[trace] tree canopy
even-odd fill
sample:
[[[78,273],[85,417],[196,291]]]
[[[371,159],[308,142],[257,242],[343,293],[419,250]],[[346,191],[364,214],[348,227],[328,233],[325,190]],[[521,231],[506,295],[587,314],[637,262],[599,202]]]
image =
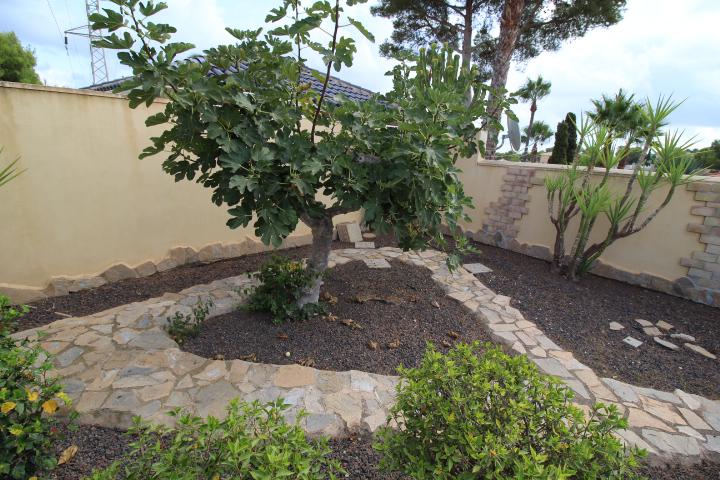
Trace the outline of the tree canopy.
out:
[[[506,0],[382,0],[371,11],[376,15],[393,19],[393,32],[390,38],[381,45],[381,51],[386,55],[405,50],[415,50],[434,41],[447,42],[458,51],[470,56],[478,63],[485,78],[489,78],[498,41],[497,30]],[[626,0],[526,0],[521,16],[519,31],[513,54],[513,61],[523,62],[534,58],[544,51],[557,50],[564,41],[585,35],[591,28],[611,26],[621,20]]]
[[[40,78],[34,69],[36,65],[36,58],[32,49],[23,47],[20,41],[14,32],[0,32],[0,80],[14,82],[34,84],[42,84]]]
[[[317,2],[305,8],[296,0],[286,0],[268,14],[266,21],[272,24],[268,31],[226,29],[238,42],[205,50],[203,63],[178,61],[176,56],[193,48],[190,44],[169,41],[176,28],[147,19],[167,6],[162,3],[115,0],[119,8],[92,16],[93,26],[111,32],[96,45],[119,50],[119,60],[133,69],[134,78],[119,88],[129,91],[130,107],[149,104],[162,95],[169,99],[164,111],[150,117],[145,124],[168,126],[140,156],[163,155],[163,169],[178,180],[193,180],[213,190],[212,202],[229,206],[229,228],[254,225],[257,237],[276,246],[303,221],[313,230],[313,249],[307,267],[321,273],[327,266],[334,216],[363,209],[365,223],[380,233],[393,231],[404,248],[422,248],[430,238],[442,243],[441,227],[443,220],[453,229],[472,202],[464,193],[455,163],[458,158],[473,155],[479,148],[474,120],[485,115],[487,88],[478,82],[477,69],[461,68],[459,56],[435,47],[406,60],[392,70],[393,90],[362,102],[326,95],[330,72],[351,65],[356,48],[353,39],[341,34],[344,22],[371,38],[364,26],[344,13],[344,5],[351,6],[363,0]],[[322,54],[326,71],[313,73],[323,87],[318,91],[300,80],[305,61],[301,52],[307,47]],[[327,44],[312,40],[310,34],[321,29],[328,34]],[[317,301],[320,283],[316,284],[307,301]],[[223,73],[209,74],[217,66]]]

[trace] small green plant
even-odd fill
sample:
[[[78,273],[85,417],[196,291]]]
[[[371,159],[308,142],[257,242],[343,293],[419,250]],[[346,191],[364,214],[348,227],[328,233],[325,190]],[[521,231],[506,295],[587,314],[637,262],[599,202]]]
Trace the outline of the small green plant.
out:
[[[201,325],[207,317],[214,303],[210,297],[205,300],[200,299],[196,305],[192,308],[192,312],[187,314],[177,311],[173,317],[167,317],[167,323],[166,330],[172,339],[181,345],[189,338],[195,337],[199,334]]]
[[[497,348],[487,344],[484,354],[478,342],[471,345],[460,344],[443,356],[430,344],[420,367],[413,369],[401,368],[396,405],[391,410],[391,417],[401,428],[384,427],[379,432],[379,441],[374,447],[383,454],[380,466],[387,470],[400,471],[416,479],[508,479],[512,478],[539,479],[637,479],[637,458],[645,452],[626,449],[614,435],[615,430],[627,427],[627,422],[619,417],[616,407],[596,404],[586,420],[582,411],[571,403],[573,392],[556,379],[539,373],[537,367],[522,356],[510,357]]]
[[[15,331],[17,327],[17,321],[20,317],[29,312],[29,307],[24,305],[16,306],[12,305],[9,298],[3,295],[0,295],[0,336],[4,333],[9,334]]]
[[[321,303],[307,303],[301,306],[297,302],[320,275],[310,270],[300,261],[296,261],[280,256],[273,256],[271,260],[262,265],[259,271],[253,274],[254,278],[260,281],[260,285],[247,290],[250,295],[246,306],[247,310],[253,312],[269,312],[272,316],[273,322],[278,323],[288,320],[304,320],[314,315],[321,313],[324,309]]]
[[[27,340],[17,342],[9,336],[10,328],[6,325],[12,325],[17,318],[27,311],[26,307],[11,308],[7,297],[0,296],[0,479],[26,479],[49,472],[57,465],[54,450],[55,444],[60,438],[59,422],[55,414],[62,405],[69,406],[71,401],[62,391],[62,387],[55,378],[47,374],[53,367],[47,354],[38,345]]]
[[[171,412],[178,417],[177,427],[172,428],[156,425],[144,425],[137,419],[128,434],[138,439],[131,444],[128,456],[103,470],[94,472],[89,480],[161,480],[278,479],[282,478],[304,480],[336,479],[343,471],[338,461],[327,458],[330,451],[326,438],[309,441],[299,423],[306,414],[301,411],[294,423],[288,423],[282,413],[289,407],[280,399],[267,404],[243,403],[233,400],[229,405],[226,418],[222,421],[211,416],[206,420],[180,411]]]

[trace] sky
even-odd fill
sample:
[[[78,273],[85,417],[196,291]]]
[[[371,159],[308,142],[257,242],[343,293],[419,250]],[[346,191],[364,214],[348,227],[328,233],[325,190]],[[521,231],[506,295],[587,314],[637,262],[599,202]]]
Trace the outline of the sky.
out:
[[[720,0],[629,0],[623,20],[612,27],[592,30],[585,37],[568,41],[559,51],[545,53],[525,64],[513,64],[508,79],[508,90],[517,89],[529,77],[541,75],[552,83],[552,93],[539,103],[536,119],[545,121],[553,128],[570,111],[577,113],[591,109],[591,99],[614,93],[620,88],[635,94],[637,99],[654,98],[663,93],[685,101],[671,117],[671,128],[684,130],[687,136],[696,136],[697,147],[708,146],[712,140],[720,138]],[[0,31],[14,31],[25,45],[34,49],[38,60],[37,71],[47,85],[81,88],[92,83],[87,38],[71,36],[66,50],[62,31],[86,24],[84,0],[0,0]],[[178,28],[177,39],[194,43],[198,51],[222,43],[232,43],[232,38],[224,30],[225,26],[242,29],[262,27],[266,13],[280,0],[166,0],[170,8],[162,13],[162,19]],[[353,66],[340,72],[340,78],[375,91],[387,91],[391,86],[390,79],[383,74],[393,66],[391,61],[380,57],[377,46],[392,33],[391,21],[371,16],[370,7],[376,0],[371,0],[366,4],[353,7],[346,13],[363,22],[376,38],[375,44],[349,29],[342,33],[356,38],[358,50]],[[130,73],[115,60],[115,53],[109,50],[106,54],[110,79],[119,78]],[[529,104],[519,104],[513,108],[523,126],[529,118]],[[319,57],[310,57],[307,62],[315,68],[323,66]],[[112,4],[101,0],[101,7],[110,8]]]

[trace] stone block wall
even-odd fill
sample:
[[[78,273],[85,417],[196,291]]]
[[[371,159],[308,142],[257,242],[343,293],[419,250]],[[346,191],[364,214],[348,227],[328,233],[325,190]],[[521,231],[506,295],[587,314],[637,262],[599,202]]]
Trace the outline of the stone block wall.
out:
[[[489,206],[485,208],[486,218],[482,225],[483,233],[496,239],[496,242],[504,244],[509,239],[515,238],[519,230],[518,221],[529,212],[527,204],[530,199],[529,191],[536,171],[526,168],[510,167],[502,178],[501,195],[495,202],[491,202]]]
[[[692,252],[690,256],[681,258],[681,264],[688,268],[688,278],[693,284],[697,290],[702,291],[708,296],[720,296],[720,184],[711,184],[695,183],[687,186],[688,190],[695,192],[694,197],[701,204],[692,208],[690,212],[694,221],[687,225],[687,231],[699,234],[699,241],[701,249]],[[716,299],[717,304],[720,300]]]

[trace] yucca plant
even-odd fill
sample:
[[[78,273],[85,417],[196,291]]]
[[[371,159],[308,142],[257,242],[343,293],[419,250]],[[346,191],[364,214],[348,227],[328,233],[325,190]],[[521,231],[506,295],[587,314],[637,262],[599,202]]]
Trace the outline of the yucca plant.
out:
[[[8,164],[5,168],[0,169],[0,188],[21,174],[25,170],[19,170],[15,167],[19,161],[19,157]],[[0,147],[0,157],[2,156],[4,149],[3,147]]]
[[[564,273],[573,280],[586,273],[613,242],[641,231],[669,204],[678,186],[691,182],[705,170],[695,168],[691,157],[688,152],[695,142],[683,138],[682,132],[662,132],[668,117],[682,102],[674,102],[671,97],[661,96],[654,104],[648,100],[642,105],[642,116],[647,122],[628,137],[628,131],[621,132],[599,119],[592,119],[581,116],[580,124],[576,127],[580,138],[579,151],[572,163],[560,176],[545,179],[551,221],[557,230],[553,256],[553,269]],[[630,176],[624,193],[620,196],[611,194],[607,184],[610,170],[621,164],[628,154],[632,143],[643,143],[639,159]],[[601,241],[588,245],[596,220],[604,214],[610,225],[606,234]],[[565,234],[570,221],[579,214],[579,228],[569,253],[565,250]],[[663,186],[669,187],[661,203],[651,211],[646,211],[651,194]],[[604,173],[597,183],[591,182],[591,175],[596,168],[604,168]],[[651,153],[654,162],[649,164]],[[585,166],[583,173],[578,169]],[[623,146],[616,145],[622,140]]]

